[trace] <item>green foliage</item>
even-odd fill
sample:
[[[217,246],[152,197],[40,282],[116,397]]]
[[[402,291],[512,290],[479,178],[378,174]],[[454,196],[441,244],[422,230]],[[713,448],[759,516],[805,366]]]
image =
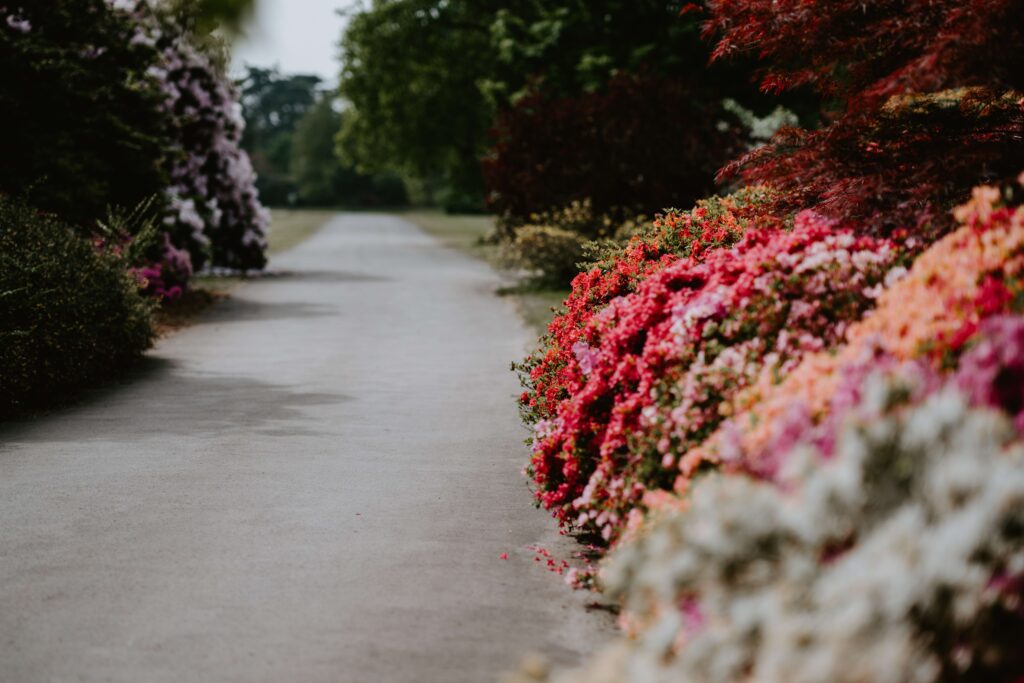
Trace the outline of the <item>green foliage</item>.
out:
[[[140,293],[138,279],[127,269],[129,254],[122,253],[115,241],[100,249],[52,216],[41,214],[19,202],[0,196],[0,343],[0,415],[65,401],[70,395],[118,371],[137,358],[153,341],[149,304]],[[124,226],[116,216],[110,227]]]
[[[513,240],[506,248],[506,259],[510,265],[531,272],[537,284],[558,287],[566,287],[579,271],[577,264],[582,260],[584,253],[584,239],[576,232],[547,225],[527,225],[518,229]]]
[[[499,56],[498,71],[487,83],[487,92],[501,104],[513,102],[526,93],[525,85],[549,95],[570,95],[600,88],[619,72],[654,71],[663,75],[690,75],[704,71],[709,56],[700,38],[697,18],[679,18],[679,6],[659,0],[561,0],[557,2],[525,2],[498,10],[492,25],[493,42]],[[748,90],[742,79],[738,84],[741,90]]]
[[[162,162],[172,145],[167,124],[157,113],[162,97],[144,75],[156,59],[155,51],[143,44],[133,43],[134,28],[126,15],[112,11],[106,0],[51,0],[18,4],[17,16],[23,31],[5,25],[0,33],[0,126],[6,133],[0,141],[0,192],[27,196],[35,206],[57,213],[74,224],[87,226],[110,205],[135,205],[144,198],[160,193],[166,185]]]
[[[132,208],[116,206],[108,207],[105,217],[96,221],[96,234],[100,239],[112,244],[120,244],[119,253],[122,262],[129,267],[138,267],[159,259],[160,255],[162,230],[158,218],[159,204],[155,195],[142,201]]]
[[[175,0],[174,5],[184,8],[195,16],[201,24],[211,28],[218,27],[236,32],[244,20],[250,16],[258,0]]]
[[[306,114],[299,122],[294,133],[291,148],[292,155],[290,169],[297,189],[298,203],[308,206],[352,205],[357,206],[399,206],[407,203],[407,197],[402,179],[390,174],[365,175],[343,165],[336,155],[333,139],[341,125],[342,115],[336,110],[334,97],[324,96]]]
[[[274,69],[248,67],[245,76],[239,83],[243,113],[246,123],[241,146],[249,153],[258,176],[257,184],[261,198],[269,205],[286,205],[297,190],[290,171],[293,136],[299,123],[318,101],[321,79],[314,75],[284,75]]]
[[[518,102],[527,92],[546,98],[570,98],[599,90],[620,73],[640,73],[684,84],[699,109],[713,109],[721,98],[730,97],[763,116],[778,103],[760,95],[751,84],[749,61],[707,67],[710,52],[699,36],[699,17],[679,15],[680,5],[659,0],[561,0],[554,2],[523,0],[368,0],[356,6],[343,36],[340,92],[351,108],[337,140],[342,157],[364,169],[395,169],[416,177],[463,205],[469,197],[480,207],[483,194],[479,161],[491,145],[488,133],[497,114]],[[553,157],[559,150],[547,149]]]
[[[473,196],[482,206],[483,189],[478,166],[493,112],[480,87],[481,79],[493,73],[496,58],[491,44],[490,22],[496,9],[497,0],[374,0],[352,15],[342,42],[341,94],[352,107],[351,115],[346,115],[338,140],[341,157],[364,171],[392,170],[431,179],[461,195]]]

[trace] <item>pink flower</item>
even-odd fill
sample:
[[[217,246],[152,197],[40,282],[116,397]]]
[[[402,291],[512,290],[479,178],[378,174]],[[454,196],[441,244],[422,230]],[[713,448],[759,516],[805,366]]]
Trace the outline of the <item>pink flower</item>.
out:
[[[980,325],[979,332],[980,340],[977,345],[963,356],[956,378],[958,385],[974,403],[1003,409],[1016,417],[1018,425],[1024,421],[1024,317],[1003,315],[987,319]]]
[[[581,372],[585,375],[589,375],[592,371],[599,354],[594,350],[584,341],[579,341],[574,344],[571,349],[580,367]]]

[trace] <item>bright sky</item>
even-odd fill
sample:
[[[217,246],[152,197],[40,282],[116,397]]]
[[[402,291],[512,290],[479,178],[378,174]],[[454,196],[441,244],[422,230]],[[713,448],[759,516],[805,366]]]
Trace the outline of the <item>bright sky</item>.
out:
[[[237,72],[245,64],[266,67],[279,67],[284,73],[307,73],[319,75],[332,84],[336,81],[338,69],[337,52],[344,20],[336,14],[337,9],[351,5],[353,0],[257,0],[257,8],[254,20],[243,37],[239,38],[235,48],[233,71]]]

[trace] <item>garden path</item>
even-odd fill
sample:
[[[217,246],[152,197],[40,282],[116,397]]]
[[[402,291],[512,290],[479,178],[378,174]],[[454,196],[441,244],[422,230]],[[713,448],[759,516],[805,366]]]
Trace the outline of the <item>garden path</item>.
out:
[[[330,681],[447,683],[491,681],[531,650],[568,664],[608,634],[610,617],[584,609],[591,597],[572,592],[535,562],[527,543],[571,550],[544,513],[534,510],[519,470],[525,455],[513,400],[517,387],[507,362],[522,355],[529,340],[510,303],[492,295],[499,280],[486,266],[440,245],[402,219],[380,215],[340,214],[313,238],[273,261],[275,274],[246,284],[194,326],[164,340],[131,379],[95,393],[76,407],[0,428],[0,681]]]

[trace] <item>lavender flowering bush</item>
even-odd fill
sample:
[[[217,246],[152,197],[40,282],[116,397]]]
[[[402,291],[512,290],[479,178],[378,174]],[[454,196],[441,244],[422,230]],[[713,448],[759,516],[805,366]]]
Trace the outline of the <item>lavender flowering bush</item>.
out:
[[[0,193],[23,197],[34,207],[60,215],[85,237],[95,237],[97,221],[109,206],[132,207],[157,195],[169,241],[155,242],[146,283],[160,279],[166,286],[146,286],[150,291],[171,294],[184,284],[190,271],[209,265],[246,271],[264,266],[269,215],[258,199],[252,165],[239,146],[244,125],[235,88],[224,71],[218,41],[201,28],[190,9],[146,0],[51,0],[44,3],[0,3],[0,123],[10,133],[0,143],[4,161],[0,174]],[[183,264],[178,249],[188,251],[190,264]]]
[[[215,267],[245,270],[262,268],[266,262],[266,235],[269,224],[269,213],[260,202],[255,185],[256,177],[249,158],[240,146],[244,125],[237,90],[212,55],[209,47],[201,45],[187,15],[162,12],[144,1],[129,9],[139,25],[133,42],[153,47],[159,56],[156,64],[149,68],[148,75],[156,82],[164,96],[161,107],[171,123],[174,139],[168,171],[170,185],[166,191],[169,209],[166,221],[174,243],[188,250],[195,269],[208,264]]]

